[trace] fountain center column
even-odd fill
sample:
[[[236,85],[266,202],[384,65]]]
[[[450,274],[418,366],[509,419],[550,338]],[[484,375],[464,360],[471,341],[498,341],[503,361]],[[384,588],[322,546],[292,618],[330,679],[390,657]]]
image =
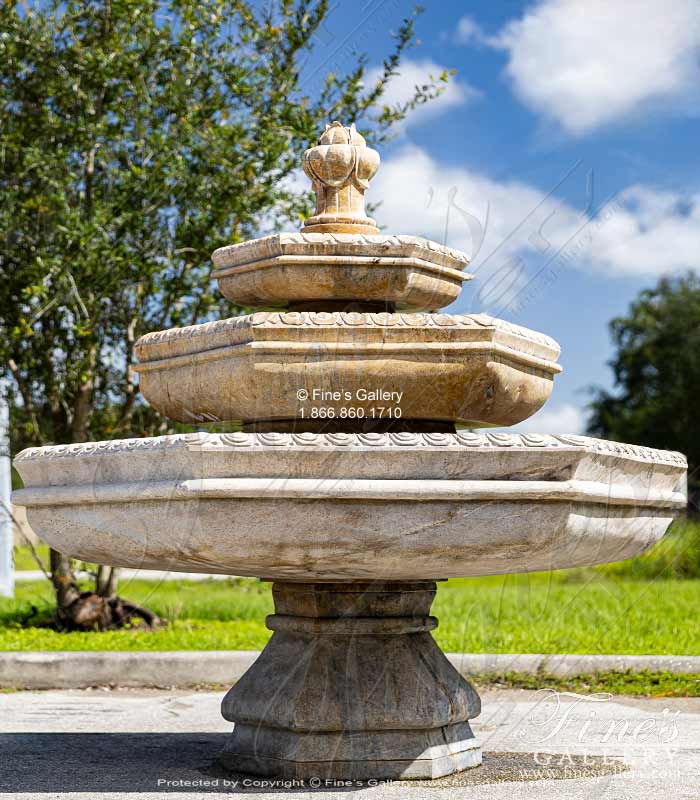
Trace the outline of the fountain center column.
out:
[[[267,618],[267,626],[275,632],[256,663],[227,694],[222,707],[224,718],[237,723],[222,758],[227,767],[241,771],[298,778],[344,779],[435,778],[481,763],[481,751],[467,720],[479,714],[480,702],[475,689],[456,671],[429,634],[439,623],[429,612],[437,588],[431,581],[404,583],[273,583],[275,614]]]

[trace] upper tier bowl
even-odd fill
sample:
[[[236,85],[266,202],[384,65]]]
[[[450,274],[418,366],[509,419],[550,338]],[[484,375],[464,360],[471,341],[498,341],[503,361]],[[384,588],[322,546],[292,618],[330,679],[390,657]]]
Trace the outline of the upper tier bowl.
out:
[[[463,282],[472,277],[463,271],[469,260],[463,253],[420,237],[404,235],[374,235],[351,233],[284,233],[220,248],[211,255],[216,269],[213,275],[225,297],[243,306],[291,307],[330,302],[375,304],[413,311],[439,309],[457,300]]]

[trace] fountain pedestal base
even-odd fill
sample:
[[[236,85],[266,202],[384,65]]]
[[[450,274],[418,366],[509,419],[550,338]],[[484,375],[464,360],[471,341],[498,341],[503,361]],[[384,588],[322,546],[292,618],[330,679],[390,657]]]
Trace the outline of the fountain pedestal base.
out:
[[[273,584],[276,613],[266,620],[274,634],[254,665],[228,693],[222,704],[223,717],[237,724],[220,760],[228,769],[268,776],[349,780],[435,778],[481,764],[481,749],[467,721],[480,713],[480,700],[475,690],[453,667],[429,634],[438,621],[428,613],[437,588],[434,582]]]

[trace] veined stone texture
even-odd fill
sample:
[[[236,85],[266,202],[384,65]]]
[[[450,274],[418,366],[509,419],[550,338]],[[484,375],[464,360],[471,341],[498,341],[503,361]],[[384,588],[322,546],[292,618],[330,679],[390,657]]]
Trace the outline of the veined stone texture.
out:
[[[266,622],[274,634],[254,665],[229,692],[222,703],[222,715],[237,725],[221,757],[225,766],[241,771],[308,779],[317,777],[356,780],[392,778],[434,778],[481,763],[481,749],[467,722],[480,713],[480,700],[474,688],[454,669],[430,635],[438,621],[429,615],[436,583],[372,584],[273,584],[275,612]]]
[[[141,391],[148,402],[168,417],[186,422],[228,420],[251,422],[308,419],[314,407],[331,408],[337,417],[349,408],[360,409],[367,420],[390,405],[366,395],[376,390],[387,394],[403,420],[457,421],[476,426],[516,424],[536,412],[551,394],[553,377],[562,369],[558,364],[559,345],[542,334],[483,315],[291,312],[267,312],[145,335],[136,344]],[[307,393],[301,401],[299,391]]]
[[[686,503],[686,459],[679,454],[580,437],[425,431],[516,424],[536,412],[550,395],[560,347],[547,336],[483,315],[387,313],[438,309],[456,299],[468,275],[466,255],[418,237],[381,235],[364,210],[364,194],[380,160],[354,128],[332,122],[302,162],[317,194],[317,208],[300,233],[275,235],[218,249],[212,256],[221,293],[239,304],[289,308],[148,334],[135,344],[141,393],[162,414],[185,423],[240,420],[257,430],[293,428],[320,407],[327,411],[316,431],[349,407],[371,420],[380,403],[389,406],[408,432],[378,433],[304,433],[205,433],[27,449],[14,459],[25,486],[12,499],[26,508],[30,526],[57,551],[91,562],[128,567],[252,576],[274,581],[276,614],[267,620],[274,633],[263,654],[223,701],[223,714],[237,725],[222,757],[223,766],[260,774],[307,778],[433,778],[480,764],[481,752],[468,723],[480,710],[478,695],[448,662],[429,634],[438,622],[429,613],[436,579],[575,567],[629,558],[656,542]]]
[[[365,140],[353,124],[347,127],[335,121],[327,126],[315,146],[305,151],[302,161],[303,170],[311,180],[317,201],[316,214],[305,221],[303,230],[336,232],[350,230],[361,232],[377,233],[378,229],[374,220],[366,216],[364,195],[379,166],[380,160],[379,153],[367,146]]]
[[[463,271],[468,264],[468,257],[459,251],[417,236],[347,233],[281,233],[243,243],[220,248],[213,253],[212,259],[216,269],[213,275],[225,297],[241,305],[285,307],[291,303],[315,301],[357,301],[393,304],[401,310],[422,311],[442,308],[457,299],[463,283],[473,276]]]
[[[685,504],[685,459],[678,454],[578,437],[464,433],[452,434],[321,435],[317,434],[201,434],[26,450],[15,459],[26,488],[17,492],[14,501],[26,506],[30,525],[53,546],[87,560],[122,566],[222,573],[294,581],[420,580],[570,567],[628,558],[651,546]]]

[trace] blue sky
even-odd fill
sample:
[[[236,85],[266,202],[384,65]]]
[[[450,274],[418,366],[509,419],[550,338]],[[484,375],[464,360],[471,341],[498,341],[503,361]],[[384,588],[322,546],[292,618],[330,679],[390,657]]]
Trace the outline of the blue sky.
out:
[[[389,102],[405,98],[418,81],[447,67],[457,72],[442,98],[416,112],[403,126],[397,139],[381,150],[383,163],[367,197],[382,204],[375,217],[389,232],[422,234],[474,254],[475,277],[449,311],[465,313],[485,311],[549,334],[561,344],[564,373],[557,378],[549,405],[519,428],[544,432],[575,432],[584,429],[588,385],[611,386],[609,320],[623,313],[640,289],[653,285],[661,275],[675,274],[700,263],[700,161],[698,155],[700,3],[695,0],[542,0],[538,2],[464,2],[431,0],[416,23],[420,41],[389,88]],[[332,9],[307,68],[311,85],[317,72],[350,67],[353,48],[366,52],[375,66],[391,45],[389,34],[414,5],[403,0],[339,1]]]

